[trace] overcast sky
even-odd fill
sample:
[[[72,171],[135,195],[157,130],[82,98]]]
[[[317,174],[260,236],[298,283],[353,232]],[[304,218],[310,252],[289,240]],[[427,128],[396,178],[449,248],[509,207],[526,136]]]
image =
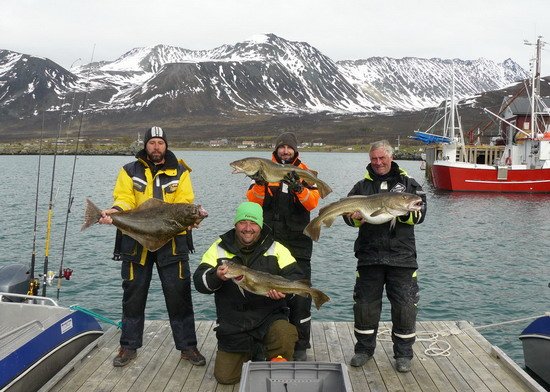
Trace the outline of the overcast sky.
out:
[[[67,68],[80,57],[82,63],[89,63],[95,45],[94,61],[116,59],[126,52],[136,47],[166,44],[194,50],[209,49],[246,40],[257,34],[273,33],[288,40],[307,42],[334,60],[359,59],[375,56],[402,57],[478,59],[482,57],[500,62],[510,57],[528,71],[534,48],[524,45],[524,39],[534,43],[540,34],[549,42],[542,54],[542,75],[550,75],[550,0],[274,0],[0,0],[0,48],[51,59]]]

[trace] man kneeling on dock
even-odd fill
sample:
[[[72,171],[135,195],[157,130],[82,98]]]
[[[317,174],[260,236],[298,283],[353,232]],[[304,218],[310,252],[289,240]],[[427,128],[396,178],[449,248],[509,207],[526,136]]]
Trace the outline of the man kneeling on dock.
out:
[[[282,357],[286,359],[293,359],[295,344],[298,338],[296,329],[288,320],[288,310],[286,306],[285,294],[273,289],[269,290],[266,295],[258,295],[248,291],[244,291],[235,283],[247,277],[227,278],[229,267],[222,261],[229,260],[255,270],[282,276],[290,280],[303,279],[303,274],[289,250],[274,240],[268,227],[263,225],[263,213],[261,205],[251,202],[244,202],[238,206],[234,221],[235,227],[218,238],[204,254],[202,260],[194,274],[194,283],[197,290],[202,293],[215,295],[217,318],[216,334],[218,343],[214,372],[215,379],[221,384],[234,384],[240,381],[242,365],[249,360]]]

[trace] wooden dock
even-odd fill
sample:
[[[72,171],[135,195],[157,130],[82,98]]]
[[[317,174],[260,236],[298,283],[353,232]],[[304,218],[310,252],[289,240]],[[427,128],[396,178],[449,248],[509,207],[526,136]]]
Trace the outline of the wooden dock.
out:
[[[392,345],[388,335],[380,335],[374,358],[361,368],[348,367],[349,375],[354,392],[370,391],[375,392],[393,391],[492,392],[546,391],[497,348],[493,346],[467,322],[437,321],[422,321],[417,323],[418,340],[415,345],[411,372],[403,374],[395,372]],[[124,368],[112,367],[112,360],[118,349],[119,331],[113,327],[72,361],[40,391],[78,392],[89,391],[126,391],[239,392],[239,384],[232,386],[218,384],[213,376],[213,371],[217,340],[213,329],[214,321],[196,321],[197,335],[200,350],[207,360],[206,366],[196,367],[180,359],[180,352],[175,349],[168,321],[147,321],[144,337],[144,346],[138,350],[138,357]],[[353,322],[312,322],[312,349],[308,351],[308,361],[341,362],[348,364],[353,354]],[[444,348],[450,345],[448,356],[441,355],[431,356],[424,351],[433,343],[427,339],[436,332],[438,342],[432,344],[437,348]],[[379,330],[392,328],[390,323],[382,323]]]

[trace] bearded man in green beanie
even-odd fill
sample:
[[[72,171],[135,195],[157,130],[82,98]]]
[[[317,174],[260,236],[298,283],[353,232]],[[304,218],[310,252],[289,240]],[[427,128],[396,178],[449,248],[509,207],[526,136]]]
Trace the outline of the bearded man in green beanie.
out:
[[[219,237],[204,254],[193,276],[196,290],[206,294],[214,293],[217,316],[216,334],[218,341],[218,349],[215,362],[214,375],[218,382],[224,384],[234,384],[240,381],[242,365],[247,361],[258,357],[258,347],[262,347],[263,358],[268,360],[280,356],[288,360],[292,360],[298,335],[295,326],[288,321],[288,310],[285,299],[285,294],[271,289],[266,296],[257,295],[240,289],[238,285],[225,276],[228,267],[221,262],[231,260],[252,269],[282,276],[290,280],[300,280],[303,275],[290,251],[281,244],[274,240],[269,228],[263,225],[263,211],[261,205],[251,202],[244,202],[238,206],[234,220],[235,227]]]

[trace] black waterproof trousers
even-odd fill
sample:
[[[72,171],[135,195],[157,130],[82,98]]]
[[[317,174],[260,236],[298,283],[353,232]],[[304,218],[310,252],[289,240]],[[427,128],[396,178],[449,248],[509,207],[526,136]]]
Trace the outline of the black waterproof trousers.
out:
[[[289,317],[289,321],[296,327],[298,334],[298,340],[295,346],[295,351],[300,350],[305,350],[311,347],[310,343],[311,323],[311,310],[312,298],[294,295],[286,301],[290,310]],[[311,281],[311,266],[310,259],[296,258],[297,263],[303,273],[305,279]]]
[[[393,349],[395,358],[403,357],[412,358],[413,354],[412,346],[415,341],[415,327],[419,294],[415,268],[407,268],[382,265],[370,265],[357,268],[357,276],[354,291],[354,330],[357,341],[355,348],[355,353],[365,353],[373,356],[376,345],[376,339],[382,308],[382,297],[385,285],[387,296],[391,305],[392,333]]]
[[[177,350],[183,350],[197,345],[195,330],[194,314],[191,293],[189,261],[180,261],[162,266],[157,266],[157,271],[161,282],[175,345]],[[152,275],[153,266],[156,262],[156,253],[148,253],[148,259],[144,266],[136,263],[122,262],[121,274],[123,279],[122,330],[120,341],[121,346],[132,349],[136,349],[142,346],[146,302]]]

